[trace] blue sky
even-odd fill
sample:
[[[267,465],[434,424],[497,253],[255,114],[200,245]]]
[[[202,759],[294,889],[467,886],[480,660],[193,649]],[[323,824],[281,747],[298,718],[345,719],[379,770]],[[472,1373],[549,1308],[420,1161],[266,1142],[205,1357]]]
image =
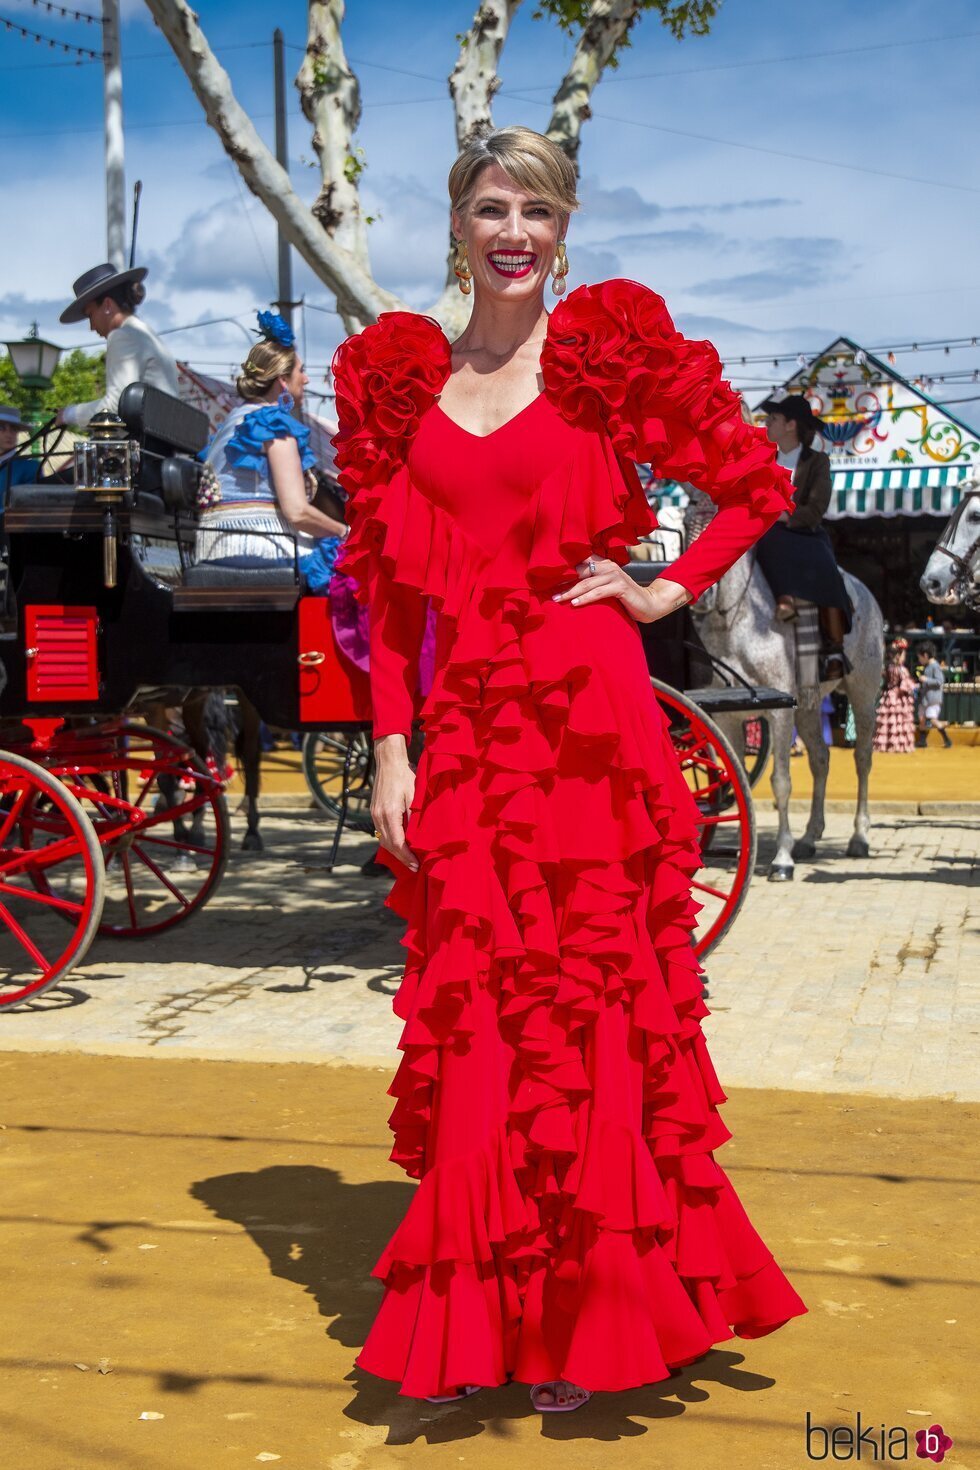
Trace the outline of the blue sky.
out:
[[[568,233],[572,284],[624,273],[663,293],[681,330],[716,342],[734,381],[754,396],[792,371],[739,358],[818,349],[842,332],[867,346],[980,335],[980,291],[975,246],[980,218],[975,90],[980,52],[980,11],[973,0],[846,0],[811,7],[774,0],[725,0],[710,36],[677,42],[650,16],[635,29],[633,46],[597,89],[581,152],[583,209]],[[138,255],[151,268],[144,314],[158,328],[185,327],[220,315],[245,323],[275,295],[275,233],[268,215],[241,184],[141,0],[124,0],[123,48],[128,190],[138,176],[145,184]],[[100,67],[54,65],[55,53],[0,30],[0,125],[6,210],[0,302],[0,337],[19,336],[35,318],[44,334],[67,346],[97,346],[84,327],[63,328],[56,322],[75,276],[105,256]],[[357,140],[366,153],[365,199],[381,217],[370,233],[377,278],[422,310],[439,294],[446,236],[445,177],[455,151],[446,79],[474,0],[348,0],[345,47],[363,86],[364,116]],[[302,59],[304,0],[197,0],[200,21],[263,137],[272,138],[271,28],[285,32],[291,77]],[[572,47],[552,24],[532,21],[533,0],[526,0],[505,50],[495,120],[541,126]],[[304,342],[316,388],[341,330],[327,291],[297,258],[294,284],[308,298]],[[177,355],[217,375],[227,376],[246,348],[241,329],[223,324],[172,335]],[[97,28],[51,18],[26,0],[1,0],[0,13],[56,39],[97,46]],[[901,354],[896,366],[910,375],[980,370],[980,347]],[[290,96],[290,148],[293,183],[305,198],[317,190],[308,127]],[[946,403],[980,394],[980,385],[960,379],[930,389]],[[966,422],[980,422],[980,398],[956,404]],[[98,10],[97,0],[73,0],[79,9]]]

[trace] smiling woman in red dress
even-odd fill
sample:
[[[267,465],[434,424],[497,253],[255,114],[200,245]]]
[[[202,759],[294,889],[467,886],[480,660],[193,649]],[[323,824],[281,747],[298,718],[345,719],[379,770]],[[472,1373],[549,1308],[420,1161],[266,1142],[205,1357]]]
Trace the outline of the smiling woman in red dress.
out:
[[[514,1380],[528,1383],[538,1411],[576,1409],[596,1390],[619,1391],[662,1379],[727,1338],[762,1336],[807,1310],[749,1220],[714,1151],[730,1137],[717,1109],[725,1100],[702,1038],[702,980],[692,948],[691,876],[699,865],[697,815],[650,684],[638,630],[709,587],[792,503],[792,487],[763,431],[746,425],[712,346],[679,335],[659,295],[625,279],[579,288],[547,315],[543,290],[565,291],[567,218],[576,206],[574,172],[564,153],[541,135],[512,126],[468,145],[449,178],[460,287],[475,294],[471,321],[452,345],[432,319],[395,311],[342,344],[335,358],[340,479],[352,500],[343,568],[357,578],[370,611],[370,657],[377,774],[372,813],[396,880],[386,903],[407,920],[405,972],[395,1002],[403,1057],[392,1085],[393,1160],[421,1183],[375,1270],[385,1295],[357,1364],[414,1396],[443,1400]],[[632,462],[704,488],[720,506],[705,534],[652,587],[640,588],[622,569],[629,547],[654,525]],[[426,742],[415,774],[407,761],[420,642],[430,599],[438,612],[435,680],[421,710]]]

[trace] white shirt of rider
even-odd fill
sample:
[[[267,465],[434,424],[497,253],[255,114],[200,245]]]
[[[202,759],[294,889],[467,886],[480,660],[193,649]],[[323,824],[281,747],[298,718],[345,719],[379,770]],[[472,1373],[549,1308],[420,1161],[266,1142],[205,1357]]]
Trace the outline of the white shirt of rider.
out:
[[[776,457],[779,465],[787,468],[794,473],[801,454],[802,446],[798,444],[794,449],[786,452],[779,450]]]

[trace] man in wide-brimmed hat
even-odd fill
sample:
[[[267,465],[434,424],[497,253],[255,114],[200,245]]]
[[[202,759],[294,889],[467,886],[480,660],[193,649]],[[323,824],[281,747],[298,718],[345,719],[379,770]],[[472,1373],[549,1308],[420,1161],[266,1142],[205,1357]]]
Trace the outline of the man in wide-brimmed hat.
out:
[[[830,503],[832,487],[829,455],[813,448],[813,441],[822,424],[803,394],[786,394],[780,398],[768,398],[759,407],[765,413],[768,438],[777,445],[777,461],[792,472],[795,508],[787,513],[756,544],[757,559],[776,599],[776,618],[788,622],[797,616],[797,599],[818,605],[824,648],[821,673],[823,678],[839,678],[848,670],[842,643],[851,623],[851,606],[830,539],[822,523]]]
[[[12,486],[37,481],[40,466],[34,458],[14,459],[21,433],[29,430],[30,426],[22,420],[20,413],[13,405],[0,404],[0,512],[5,502],[7,493]]]
[[[118,271],[108,262],[84,272],[74,283],[75,298],[60,316],[60,322],[71,323],[87,319],[95,332],[106,339],[106,391],[101,399],[69,406],[59,411],[58,422],[73,426],[84,426],[97,413],[103,410],[116,411],[121,393],[130,383],[138,381],[151,384],[177,397],[177,368],[173,356],[156,335],[135,313],[145,295],[144,280],[148,271],[141,267]]]

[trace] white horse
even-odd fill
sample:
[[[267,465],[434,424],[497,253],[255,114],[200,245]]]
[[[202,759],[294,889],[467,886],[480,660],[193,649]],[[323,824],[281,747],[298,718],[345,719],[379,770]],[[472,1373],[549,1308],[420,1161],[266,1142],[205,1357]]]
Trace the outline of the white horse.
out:
[[[980,610],[980,469],[974,469],[969,478],[961,483],[961,500],[940,537],[920,580],[921,589],[932,603],[942,605],[962,603],[975,610]]]
[[[816,706],[801,698],[797,680],[795,641],[791,625],[775,620],[775,599],[751,551],[692,607],[697,630],[707,651],[731,665],[751,684],[779,689],[797,697],[798,709],[766,711],[774,745],[772,784],[778,811],[777,849],[769,870],[769,881],[787,881],[794,876],[794,858],[812,858],[824,830],[825,796],[830,757],[822,732],[820,701],[835,688],[844,689],[853,709],[856,727],[855,762],[859,781],[854,831],[847,848],[848,857],[868,857],[870,825],[868,795],[877,699],[882,682],[884,637],[882,612],[867,586],[846,572],[842,575],[854,608],[852,627],[843,644],[853,669],[844,678],[822,682]],[[805,834],[794,843],[789,823],[790,765],[794,723],[806,749],[813,780],[811,808]],[[703,526],[711,511],[708,498],[693,490],[685,521],[690,536]],[[740,716],[719,717],[740,751]]]

